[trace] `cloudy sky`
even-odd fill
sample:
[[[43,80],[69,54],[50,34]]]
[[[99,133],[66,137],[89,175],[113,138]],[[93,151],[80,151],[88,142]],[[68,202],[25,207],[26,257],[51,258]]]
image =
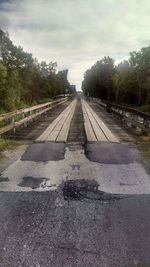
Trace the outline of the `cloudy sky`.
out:
[[[137,50],[144,46],[150,45],[150,0],[62,0],[0,0],[0,26],[3,30],[7,30],[14,44],[23,46],[26,51],[31,53],[40,61],[44,60],[48,62],[53,61],[58,63],[59,69],[69,68],[69,81],[74,84],[80,89],[84,72],[93,64],[104,56],[110,56],[116,58],[116,63],[128,57],[130,51]]]

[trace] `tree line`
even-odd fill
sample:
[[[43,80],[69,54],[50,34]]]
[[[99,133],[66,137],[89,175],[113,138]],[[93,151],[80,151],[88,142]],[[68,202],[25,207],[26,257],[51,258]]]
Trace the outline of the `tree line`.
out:
[[[51,62],[47,63],[43,60],[40,64],[30,53],[25,52],[21,46],[15,46],[10,39],[8,34],[0,29],[0,111],[11,111],[25,106],[43,102],[60,94],[73,93],[76,88],[70,85],[67,79],[68,70],[57,71],[57,62]]]
[[[105,57],[95,63],[91,68],[86,71],[84,75],[84,79],[82,85],[82,89],[85,95],[93,97],[102,98],[100,99],[111,101],[118,103],[140,105],[150,104],[150,46],[144,47],[140,50],[131,52],[128,60],[125,60],[116,66],[114,59],[109,57]]]

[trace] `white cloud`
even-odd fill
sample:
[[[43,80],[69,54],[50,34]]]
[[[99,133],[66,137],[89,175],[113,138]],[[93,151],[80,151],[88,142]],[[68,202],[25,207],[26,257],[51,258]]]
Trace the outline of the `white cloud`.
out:
[[[23,46],[25,50],[32,52],[33,56],[40,60],[53,61],[58,61],[59,68],[69,68],[69,77],[70,81],[80,87],[84,71],[102,57],[106,55],[113,56],[118,63],[121,59],[127,58],[130,51],[139,49],[143,46],[149,45],[150,35],[149,26],[150,2],[147,0],[140,1],[136,0],[94,0],[43,0],[25,0],[23,1],[16,0],[12,1],[0,1],[0,23],[3,29],[8,31],[15,44]]]

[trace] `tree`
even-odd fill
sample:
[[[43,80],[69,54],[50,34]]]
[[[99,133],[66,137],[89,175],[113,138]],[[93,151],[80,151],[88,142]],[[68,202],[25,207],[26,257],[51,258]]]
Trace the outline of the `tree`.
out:
[[[64,70],[57,73],[57,63],[51,61],[48,63],[44,61],[40,63],[32,57],[32,54],[25,52],[21,46],[15,46],[10,39],[8,34],[0,30],[0,103],[1,107],[8,111],[12,110],[16,108],[22,104],[31,104],[49,99],[57,95],[64,93],[69,92],[70,85],[67,79],[68,70]]]
[[[69,92],[69,85],[70,87],[68,80],[67,81],[68,70],[66,69],[67,70],[59,71],[57,75],[58,75],[58,78],[60,82],[61,86],[61,91],[64,95],[65,94]]]
[[[90,69],[85,72],[82,87],[84,94],[89,96],[93,96],[111,101],[119,102],[127,104],[131,103],[132,104],[138,104],[138,105],[146,103],[150,103],[150,46],[145,48],[143,48],[137,52],[134,51],[130,53],[130,59],[122,62],[116,66],[114,66],[114,60],[109,57],[105,57],[98,61]]]
[[[97,63],[90,68],[92,69],[87,70],[84,75],[84,80],[82,84],[82,88],[85,94],[91,96],[100,97],[98,98],[106,99],[110,100],[112,96],[112,86],[113,88],[112,80],[112,76],[114,72],[114,61],[112,58],[108,57],[104,57],[99,61],[95,62]]]
[[[114,90],[115,98],[115,102],[119,102],[120,94],[120,89],[121,77],[120,76],[117,72],[113,74],[112,77],[112,81]]]
[[[0,106],[3,106],[3,102],[5,98],[5,94],[6,94],[5,90],[7,78],[7,69],[1,62],[0,65]]]
[[[136,52],[134,51],[130,53],[130,57],[129,61],[133,71],[133,73],[137,82],[138,87],[137,85],[138,91],[137,89],[138,104],[142,104],[143,100],[143,97],[145,93],[144,87],[145,81],[150,74],[150,46],[146,48],[142,48],[140,51]]]

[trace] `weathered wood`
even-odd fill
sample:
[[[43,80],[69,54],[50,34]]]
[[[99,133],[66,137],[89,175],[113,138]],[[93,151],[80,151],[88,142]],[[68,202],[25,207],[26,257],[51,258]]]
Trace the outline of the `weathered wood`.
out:
[[[102,131],[94,117],[90,108],[88,104],[87,106],[87,103],[84,102],[84,105],[87,112],[87,115],[91,124],[91,126],[96,137],[97,141],[108,141],[106,137]]]
[[[62,128],[58,136],[56,141],[59,142],[66,142],[67,140],[70,127],[71,122],[75,111],[77,101],[75,100],[70,110],[70,112],[64,123]]]
[[[2,121],[16,116],[17,115],[23,114],[36,110],[43,108],[45,108],[49,106],[50,105],[56,104],[60,102],[68,99],[66,96],[65,98],[61,98],[61,99],[48,102],[43,104],[35,105],[35,106],[23,109],[20,109],[12,112],[0,114],[0,121]]]
[[[92,141],[97,141],[97,139],[94,132],[91,124],[86,110],[84,105],[84,101],[82,99],[81,104],[82,102],[82,108],[84,120],[84,124],[86,135],[87,141],[91,142]]]
[[[92,115],[95,119],[98,125],[102,131],[107,140],[111,142],[119,142],[118,138],[112,134],[112,133],[102,120],[94,111],[93,113],[91,108],[90,107],[92,114]],[[99,141],[101,141],[100,139]]]
[[[111,132],[105,124],[101,119],[92,109],[84,100],[82,100],[82,104],[84,117],[85,123],[85,128],[88,142],[89,141],[95,141],[112,142],[119,142],[118,138],[111,133]]]
[[[0,127],[0,135],[1,135],[14,129],[20,126],[20,125],[24,125],[28,123],[37,117],[53,108],[53,107],[63,103],[67,101],[68,98],[63,98],[65,99],[58,100],[51,102],[45,104],[37,105],[33,107],[20,110],[7,114],[6,113],[0,116],[0,120],[3,121],[10,119],[9,120],[10,124],[3,127]],[[18,121],[15,122],[14,117],[19,114],[21,114],[23,118]],[[35,111],[37,112],[31,115],[27,115],[29,116],[25,117],[25,113],[32,112],[30,111]]]
[[[87,141],[91,142],[92,141],[97,141],[97,139],[94,132],[91,124],[87,114],[84,110],[84,107],[83,110],[84,124],[86,135]]]
[[[66,142],[67,140],[69,130],[71,121],[75,110],[76,104],[77,101],[75,99],[58,117],[54,120],[44,132],[36,141],[49,141]]]
[[[41,136],[36,139],[36,141],[42,141],[46,140],[48,136],[53,130],[57,124],[58,123],[61,121],[63,114],[62,112],[47,128],[42,134]]]
[[[140,111],[126,106],[113,103],[107,101],[103,101],[99,99],[93,98],[87,98],[87,100],[95,102],[108,111],[108,107],[109,108],[109,112],[111,112],[116,115],[120,117],[126,124],[130,125],[130,127],[138,128],[145,132],[150,133],[150,114],[143,112]]]

